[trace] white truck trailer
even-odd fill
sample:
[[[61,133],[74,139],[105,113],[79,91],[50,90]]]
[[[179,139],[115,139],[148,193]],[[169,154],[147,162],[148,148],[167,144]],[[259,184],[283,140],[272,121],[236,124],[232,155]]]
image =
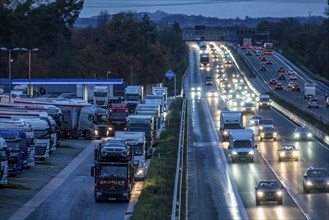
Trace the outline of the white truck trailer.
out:
[[[163,105],[164,111],[167,111],[168,94],[168,88],[166,87],[152,87],[152,94],[155,95],[162,95],[163,97]]]
[[[315,97],[316,93],[316,84],[314,83],[304,83],[304,99],[313,98]]]
[[[232,160],[233,163],[237,161],[248,161],[253,162],[254,160],[255,148],[257,148],[257,145],[255,144],[254,135],[254,131],[251,129],[232,129],[234,130],[230,130],[229,137],[229,144],[230,156]]]
[[[243,115],[242,111],[221,111],[220,116],[220,131],[222,139],[222,140],[226,140],[228,139],[230,130],[237,129],[242,129],[243,127]]]

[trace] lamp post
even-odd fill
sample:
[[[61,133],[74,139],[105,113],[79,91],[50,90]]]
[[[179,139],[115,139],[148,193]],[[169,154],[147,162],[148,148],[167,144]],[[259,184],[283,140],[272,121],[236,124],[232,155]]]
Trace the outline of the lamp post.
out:
[[[111,71],[107,71],[107,78],[108,80],[110,73],[111,75]]]
[[[8,81],[9,97],[9,102],[11,102],[11,80],[12,76],[10,75],[12,75],[11,70],[11,63],[13,60],[11,58],[11,52],[13,51],[17,51],[21,49],[19,48],[14,48],[10,49],[3,47],[1,47],[0,50],[7,51],[8,51]]]
[[[28,52],[28,67],[29,65],[28,69],[29,67],[28,72],[29,79],[28,92],[29,96],[32,97],[33,95],[33,84],[32,86],[30,82],[31,80],[31,56],[32,52],[36,52],[40,49],[38,48],[29,49],[25,48],[21,48],[22,51],[24,51]]]

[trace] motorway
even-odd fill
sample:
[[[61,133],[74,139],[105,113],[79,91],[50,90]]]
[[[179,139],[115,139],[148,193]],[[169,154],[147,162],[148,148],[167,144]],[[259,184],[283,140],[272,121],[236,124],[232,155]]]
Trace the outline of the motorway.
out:
[[[328,86],[318,81],[314,80],[308,75],[303,71],[281,55],[275,51],[272,55],[266,55],[267,58],[273,61],[273,65],[266,64],[266,61],[260,61],[259,57],[255,56],[254,53],[251,55],[246,55],[244,50],[238,49],[238,50],[249,62],[259,77],[258,77],[263,83],[267,85],[267,91],[271,91],[277,94],[281,97],[287,100],[292,103],[299,108],[307,112],[310,112],[311,114],[329,124],[329,108],[326,108],[325,99],[325,94],[329,92]],[[320,102],[320,108],[308,108],[307,102],[308,100],[303,98],[304,84],[305,82],[309,83],[311,82],[316,83],[316,97],[318,97]],[[285,88],[282,90],[275,90],[275,85],[268,85],[271,78],[276,78],[278,82],[282,83]],[[285,71],[286,80],[278,80],[279,72],[278,74],[277,70],[279,66],[284,67]],[[300,85],[300,91],[292,91],[288,86],[288,81],[291,81],[299,85]],[[289,80],[288,70],[292,69],[297,73],[297,80]],[[264,66],[268,68],[268,72],[260,71],[260,67]]]
[[[321,142],[314,139],[311,141],[293,141],[292,136],[296,124],[288,119],[283,115],[272,108],[271,110],[261,110],[256,113],[260,115],[264,118],[271,118],[275,121],[279,136],[278,141],[266,141],[260,142],[256,135],[258,150],[254,163],[229,163],[230,171],[226,171],[232,174],[238,193],[236,200],[238,202],[240,197],[246,212],[249,219],[329,219],[329,214],[327,208],[329,205],[329,193],[316,193],[304,194],[302,187],[302,177],[306,169],[309,165],[329,168],[329,152],[327,147]],[[224,219],[226,214],[221,212],[214,200],[214,195],[222,188],[218,187],[214,188],[215,184],[212,180],[220,178],[227,180],[227,175],[220,176],[221,172],[214,170],[216,167],[212,162],[223,158],[217,156],[221,153],[212,152],[215,145],[218,152],[224,151],[227,157],[226,161],[230,161],[228,156],[227,143],[220,143],[218,135],[213,134],[214,127],[217,127],[218,121],[218,110],[221,108],[227,108],[227,104],[220,98],[206,98],[205,94],[209,91],[219,90],[221,83],[217,81],[213,86],[204,86],[204,80],[206,76],[214,76],[214,69],[216,62],[211,63],[212,70],[208,71],[190,71],[189,84],[189,88],[197,86],[203,87],[200,96],[190,96],[191,111],[190,116],[189,167],[189,217],[192,219],[203,219],[203,217],[210,217],[220,219]],[[283,205],[278,205],[274,202],[262,203],[260,207],[255,205],[255,188],[261,179],[278,179],[284,187],[285,191],[283,197]],[[293,144],[300,150],[300,157],[298,162],[289,161],[279,162],[277,150],[282,143]],[[195,69],[198,65],[198,51],[195,46],[191,42],[190,46],[192,53],[189,55],[195,59],[190,59],[190,69]],[[226,75],[229,76],[237,72],[236,66],[225,67]],[[250,116],[244,116],[244,123],[245,127],[249,127],[249,120]],[[212,117],[212,123],[209,119],[209,112]],[[254,87],[261,89],[257,83]],[[210,195],[205,195],[208,190]],[[195,206],[196,202],[200,206]],[[224,167],[226,163],[224,158],[224,165]],[[207,99],[207,103],[203,102]]]

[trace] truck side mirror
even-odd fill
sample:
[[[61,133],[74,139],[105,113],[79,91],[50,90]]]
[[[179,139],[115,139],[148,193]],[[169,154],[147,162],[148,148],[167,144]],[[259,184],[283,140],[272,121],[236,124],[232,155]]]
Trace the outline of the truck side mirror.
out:
[[[94,177],[95,175],[95,166],[92,166],[91,169],[91,176]]]
[[[307,179],[307,175],[306,174],[303,176],[306,180]]]

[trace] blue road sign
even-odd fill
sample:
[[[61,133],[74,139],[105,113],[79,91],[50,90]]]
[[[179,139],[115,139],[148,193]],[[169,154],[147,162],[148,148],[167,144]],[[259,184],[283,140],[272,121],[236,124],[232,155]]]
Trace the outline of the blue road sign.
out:
[[[165,73],[165,75],[169,81],[170,80],[175,76],[175,73],[170,69]]]

